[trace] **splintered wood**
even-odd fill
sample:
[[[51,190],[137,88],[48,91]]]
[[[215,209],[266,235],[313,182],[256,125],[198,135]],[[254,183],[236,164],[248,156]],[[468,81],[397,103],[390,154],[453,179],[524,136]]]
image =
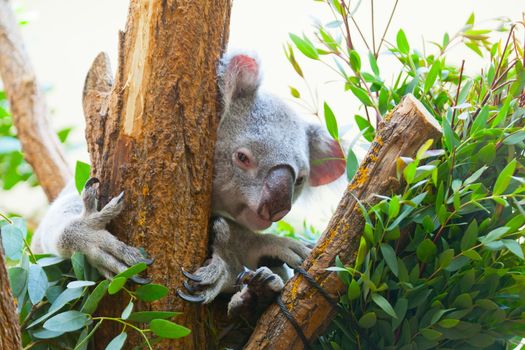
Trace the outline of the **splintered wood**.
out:
[[[413,157],[421,146],[429,139],[439,140],[441,136],[441,128],[434,118],[414,96],[408,94],[391,114],[387,116],[378,129],[369,151],[347,189],[335,213],[316,246],[302,266],[333,299],[338,300],[340,294],[345,293],[346,287],[333,272],[326,271],[327,267],[335,266],[335,259],[338,255],[344,264],[352,266],[355,261],[365,221],[356,200],[366,203],[375,195],[388,195],[396,192],[399,186],[396,176],[396,161],[400,156]],[[336,310],[323,296],[300,275],[296,275],[286,283],[282,296],[283,303],[297,321],[303,332],[311,342],[330,324]],[[245,348],[250,350],[273,349],[302,349],[304,345],[295,330],[276,304],[272,304],[262,316]]]

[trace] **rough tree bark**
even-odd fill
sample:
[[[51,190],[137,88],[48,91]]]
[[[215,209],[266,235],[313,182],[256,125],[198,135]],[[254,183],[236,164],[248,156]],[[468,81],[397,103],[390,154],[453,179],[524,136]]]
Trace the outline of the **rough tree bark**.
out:
[[[399,185],[396,176],[396,162],[400,156],[413,157],[417,151],[427,140],[440,138],[441,128],[422,104],[409,94],[384,121],[380,126],[368,153],[348,187],[338,207],[327,228],[302,267],[337,301],[340,294],[345,291],[345,287],[335,273],[325,271],[329,267],[335,265],[335,259],[338,255],[343,263],[351,266],[355,261],[364,224],[357,200],[365,203],[374,201],[373,194],[388,194],[397,190]],[[283,303],[297,321],[307,338],[311,341],[321,334],[333,317],[335,310],[327,300],[301,276],[296,276],[288,281],[282,294]],[[280,311],[276,304],[268,308],[259,321],[245,349],[303,349],[303,344],[293,327]]]
[[[21,335],[16,308],[8,280],[8,275],[6,267],[2,248],[0,246],[0,280],[3,283],[0,283],[0,326],[0,349],[7,350],[17,350],[21,349]]]
[[[7,0],[0,0],[0,75],[9,100],[12,117],[26,159],[32,167],[49,200],[53,200],[72,176],[71,172],[66,163],[57,135],[53,133],[48,124],[46,105],[42,90],[38,86],[34,71],[22,41],[22,37],[14,14]]]
[[[182,285],[181,267],[191,271],[203,263],[207,253],[208,220],[210,208],[213,150],[220,109],[216,79],[216,66],[227,41],[229,29],[230,0],[209,1],[205,0],[164,1],[131,0],[126,30],[120,34],[118,67],[114,84],[106,56],[102,54],[97,57],[87,76],[83,102],[87,123],[86,133],[93,167],[93,174],[101,180],[101,202],[105,203],[109,197],[125,191],[125,210],[112,226],[111,231],[119,238],[131,245],[143,247],[156,261],[147,271],[155,282],[165,284],[172,293],[153,308],[175,310],[184,312],[176,321],[191,328],[192,332],[188,338],[159,345],[163,349],[207,349],[208,340],[204,308],[191,305],[178,299],[174,292]],[[109,323],[101,328],[96,340],[96,348],[103,348],[122,327],[110,327]],[[102,305],[104,313],[116,313],[122,310],[125,301],[110,299]],[[133,341],[125,345],[131,349]]]

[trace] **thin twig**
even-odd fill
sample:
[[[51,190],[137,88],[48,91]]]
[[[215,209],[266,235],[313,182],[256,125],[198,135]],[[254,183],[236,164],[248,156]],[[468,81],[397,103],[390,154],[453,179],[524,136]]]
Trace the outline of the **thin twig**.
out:
[[[379,54],[382,44],[383,43],[388,30],[392,20],[399,0],[396,0],[394,6],[392,10],[388,21],[383,34],[381,40],[377,49],[377,52],[374,52],[375,59],[376,58],[377,58]]]
[[[376,49],[375,40],[374,15],[374,0],[371,0],[371,16],[372,42],[373,51],[375,54]]]
[[[457,106],[458,104],[459,95],[460,93],[462,80],[465,61],[466,60],[462,60],[462,64],[461,65],[459,78],[456,96],[454,106]],[[451,122],[451,127],[453,131],[454,129],[454,125],[455,119],[456,109],[453,109],[452,119]]]

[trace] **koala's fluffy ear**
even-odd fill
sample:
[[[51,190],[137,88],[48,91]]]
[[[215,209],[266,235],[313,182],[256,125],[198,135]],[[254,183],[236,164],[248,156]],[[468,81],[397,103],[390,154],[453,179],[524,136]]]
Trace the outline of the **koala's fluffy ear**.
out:
[[[219,81],[225,111],[236,98],[253,96],[258,89],[260,82],[260,65],[258,60],[254,55],[244,54],[226,54],[221,60],[218,71]]]
[[[310,152],[310,166],[309,183],[312,187],[327,184],[335,180],[345,173],[346,165],[344,154],[339,143],[335,140],[319,125],[309,125],[307,130]]]

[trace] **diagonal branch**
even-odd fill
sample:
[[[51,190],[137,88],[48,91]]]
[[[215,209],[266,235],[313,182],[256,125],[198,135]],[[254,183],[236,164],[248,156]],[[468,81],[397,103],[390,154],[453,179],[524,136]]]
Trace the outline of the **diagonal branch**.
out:
[[[331,298],[337,299],[346,289],[335,273],[327,271],[328,267],[335,266],[335,260],[338,256],[344,264],[352,266],[355,261],[364,225],[364,220],[357,201],[368,203],[373,201],[374,195],[380,194],[385,195],[397,191],[399,184],[396,178],[396,163],[400,156],[413,157],[419,148],[429,139],[439,139],[441,134],[440,126],[420,102],[409,94],[382,123],[378,129],[376,136],[367,155],[346,191],[337,210],[324,233],[303,266],[304,270],[323,288]],[[336,311],[333,305],[301,275],[297,275],[288,281],[282,294],[283,303],[298,324],[307,339],[311,341],[321,334],[330,323]],[[282,313],[275,303],[261,317],[245,349],[303,349],[303,343],[292,325]]]
[[[53,200],[72,176],[67,164],[57,136],[50,129],[47,118],[47,110],[42,90],[38,86],[34,71],[24,46],[19,28],[13,12],[7,0],[0,0],[0,77],[3,82],[9,101],[14,124],[26,159],[32,167],[49,200]]]

